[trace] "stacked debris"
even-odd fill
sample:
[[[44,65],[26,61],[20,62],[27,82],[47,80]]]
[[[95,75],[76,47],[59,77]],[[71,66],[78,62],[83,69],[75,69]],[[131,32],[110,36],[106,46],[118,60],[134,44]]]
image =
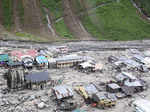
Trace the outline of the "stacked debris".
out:
[[[96,62],[92,60],[88,60],[84,62],[79,64],[80,65],[77,65],[79,70],[82,72],[87,73],[95,72],[98,71],[102,71],[103,67],[104,66],[100,63],[96,63]]]
[[[78,86],[75,88],[78,93],[84,98],[86,103],[88,104],[92,104],[93,107],[101,108],[104,109],[112,107],[116,105],[116,100],[117,100],[115,96],[111,94],[109,94],[106,92],[100,92],[98,91],[96,86],[94,84],[90,84],[86,86]]]
[[[92,99],[93,101],[92,106],[99,108],[106,109],[107,108],[114,107],[116,104],[116,100],[117,100],[115,96],[114,95],[103,92],[98,92],[100,93],[93,94]]]

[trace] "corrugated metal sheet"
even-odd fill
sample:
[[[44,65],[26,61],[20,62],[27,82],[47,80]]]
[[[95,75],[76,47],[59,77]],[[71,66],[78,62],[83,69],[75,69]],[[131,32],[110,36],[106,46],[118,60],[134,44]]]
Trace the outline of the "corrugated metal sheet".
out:
[[[57,99],[61,99],[66,97],[73,96],[73,92],[71,88],[65,85],[60,85],[62,86],[57,86],[53,88],[56,95]]]

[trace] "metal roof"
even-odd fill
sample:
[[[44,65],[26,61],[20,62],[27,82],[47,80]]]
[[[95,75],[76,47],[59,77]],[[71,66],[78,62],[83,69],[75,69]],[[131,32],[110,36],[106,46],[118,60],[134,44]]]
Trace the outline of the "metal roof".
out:
[[[98,91],[95,86],[94,84],[90,84],[86,86],[85,89],[87,92],[87,93],[91,95],[92,94],[94,94],[98,92]]]
[[[108,84],[108,87],[115,89],[117,89],[121,87],[119,85],[115,83],[110,83],[112,84]]]
[[[56,58],[56,62],[60,62],[71,61],[77,61],[75,60],[82,61],[83,59],[83,57],[82,56],[68,55],[66,56],[64,56]]]
[[[73,90],[69,87],[65,85],[59,85],[61,86],[57,86],[53,88],[54,91],[57,98],[58,99],[67,98],[65,97],[73,96]]]
[[[49,73],[47,72],[33,72],[35,73],[30,73],[27,75],[25,75],[25,79],[28,81],[33,82],[37,82],[48,81],[49,77]]]
[[[139,80],[131,81],[131,82],[128,80],[127,79],[124,83],[125,86],[132,87],[141,86],[142,87],[143,86]]]

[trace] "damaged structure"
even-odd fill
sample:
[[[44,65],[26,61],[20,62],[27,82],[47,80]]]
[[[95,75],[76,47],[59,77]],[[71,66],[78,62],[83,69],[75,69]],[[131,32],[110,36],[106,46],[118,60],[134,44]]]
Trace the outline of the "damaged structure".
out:
[[[59,110],[71,111],[75,109],[76,109],[77,105],[77,103],[72,100],[74,99],[72,99],[74,95],[73,90],[69,87],[65,85],[59,85],[61,86],[57,86],[53,88],[53,91],[56,97],[56,100],[58,107]]]

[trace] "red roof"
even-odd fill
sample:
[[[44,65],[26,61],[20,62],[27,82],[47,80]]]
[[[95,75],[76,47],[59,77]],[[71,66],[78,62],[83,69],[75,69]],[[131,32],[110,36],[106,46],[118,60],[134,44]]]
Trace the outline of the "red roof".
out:
[[[23,57],[26,57],[24,56],[29,57],[35,58],[36,57],[38,52],[36,51],[38,50],[31,49],[29,50],[25,50],[19,51],[15,50],[11,52],[11,56],[17,57],[18,60],[21,61]]]

